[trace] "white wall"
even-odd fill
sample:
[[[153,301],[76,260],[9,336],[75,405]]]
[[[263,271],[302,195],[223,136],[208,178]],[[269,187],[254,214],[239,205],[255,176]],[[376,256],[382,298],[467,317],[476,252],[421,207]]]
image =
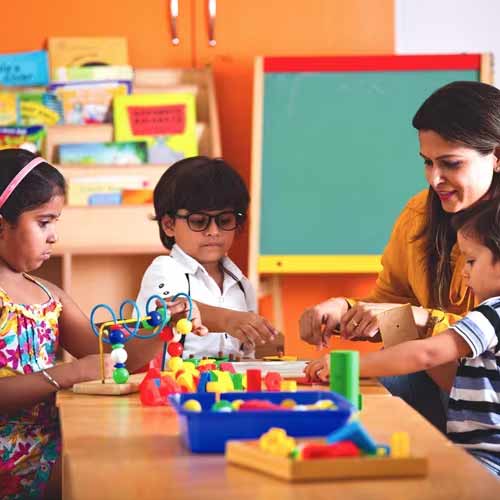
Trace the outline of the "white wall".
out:
[[[396,53],[405,54],[459,53],[463,52],[474,53],[489,52],[494,54],[494,81],[496,85],[500,86],[500,0],[395,0],[396,14],[396,38],[395,43]]]

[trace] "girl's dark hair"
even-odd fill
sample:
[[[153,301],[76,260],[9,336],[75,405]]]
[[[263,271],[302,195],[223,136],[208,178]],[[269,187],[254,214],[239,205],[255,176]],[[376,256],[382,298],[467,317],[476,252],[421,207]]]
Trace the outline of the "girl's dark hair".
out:
[[[197,211],[220,210],[228,207],[246,215],[249,203],[249,193],[243,180],[236,170],[222,159],[218,158],[214,159],[203,156],[198,156],[181,160],[169,167],[159,180],[154,191],[155,220],[158,222],[160,238],[163,244],[167,249],[171,249],[176,240],[166,235],[162,228],[161,219],[166,215],[174,217],[179,209],[185,209],[191,212]]]
[[[412,124],[418,130],[432,130],[448,141],[459,143],[484,155],[490,154],[500,146],[500,90],[490,85],[472,81],[458,81],[443,86],[426,99],[413,118]],[[448,305],[452,274],[450,257],[453,246],[456,242],[456,232],[451,223],[452,215],[444,211],[438,196],[433,189],[429,188],[426,210],[427,214],[425,227],[417,237],[424,239],[426,265],[428,272],[428,284],[432,300],[431,306],[445,309]],[[488,193],[490,197],[500,196],[500,173],[495,173]]]
[[[60,195],[65,196],[66,190],[66,184],[63,176],[56,168],[44,161],[30,171],[23,180],[19,183],[5,203],[0,209],[0,215],[8,222],[13,225],[17,223],[19,216],[24,212],[35,208],[48,202],[53,196]],[[10,182],[21,169],[37,156],[30,152],[22,149],[6,149],[0,151],[0,193],[4,191]]]
[[[477,204],[456,214],[452,218],[452,226],[455,231],[461,230],[463,234],[471,237],[487,248],[492,252],[494,262],[500,261],[500,198],[496,197]]]

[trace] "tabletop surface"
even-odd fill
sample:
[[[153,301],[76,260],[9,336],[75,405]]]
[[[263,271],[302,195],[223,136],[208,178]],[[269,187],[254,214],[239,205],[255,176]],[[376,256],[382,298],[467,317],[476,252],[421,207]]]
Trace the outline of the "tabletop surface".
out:
[[[177,416],[171,407],[143,407],[137,394],[118,397],[77,395],[62,391],[58,396],[63,439],[63,493],[65,499],[138,498],[142,500],[199,498],[206,495],[239,499],[272,498],[301,499],[306,497],[329,498],[337,494],[350,499],[453,499],[500,499],[500,482],[463,450],[455,446],[410,407],[399,398],[375,394],[365,394],[360,420],[377,442],[388,443],[394,431],[409,431],[413,454],[429,457],[429,475],[425,478],[328,481],[290,484],[250,470],[226,465],[224,455],[190,454],[181,442]]]

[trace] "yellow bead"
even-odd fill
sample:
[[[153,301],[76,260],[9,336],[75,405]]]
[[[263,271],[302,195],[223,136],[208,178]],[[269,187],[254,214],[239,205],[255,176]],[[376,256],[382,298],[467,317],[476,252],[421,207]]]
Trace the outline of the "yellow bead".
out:
[[[244,402],[244,400],[236,400],[232,401],[232,406],[234,410],[239,410],[239,408]]]
[[[192,330],[192,322],[186,318],[181,318],[176,324],[176,329],[178,333],[182,335],[185,334],[190,333]]]
[[[183,368],[183,361],[181,357],[173,357],[169,359],[167,364],[170,371],[174,372],[174,373]]]
[[[292,408],[296,406],[296,401],[292,399],[285,399],[281,402],[280,406],[287,408]]]
[[[329,400],[319,400],[321,401],[317,401],[314,405],[316,408],[317,409],[335,409],[337,408],[333,401]]]
[[[188,411],[199,412],[203,411],[200,402],[194,399],[189,399],[183,404],[183,408]]]

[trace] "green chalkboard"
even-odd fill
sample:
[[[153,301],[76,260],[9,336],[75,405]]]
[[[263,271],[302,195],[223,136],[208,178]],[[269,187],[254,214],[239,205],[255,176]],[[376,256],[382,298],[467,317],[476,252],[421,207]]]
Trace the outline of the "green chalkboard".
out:
[[[307,70],[268,70],[264,59],[262,107],[261,192],[259,256],[274,255],[370,255],[382,253],[396,218],[410,197],[426,187],[423,163],[420,157],[417,133],[411,126],[412,117],[425,99],[440,86],[455,80],[479,80],[479,66],[454,69],[434,69],[398,70],[356,70],[349,67],[349,71]],[[412,56],[391,56],[399,59]]]

